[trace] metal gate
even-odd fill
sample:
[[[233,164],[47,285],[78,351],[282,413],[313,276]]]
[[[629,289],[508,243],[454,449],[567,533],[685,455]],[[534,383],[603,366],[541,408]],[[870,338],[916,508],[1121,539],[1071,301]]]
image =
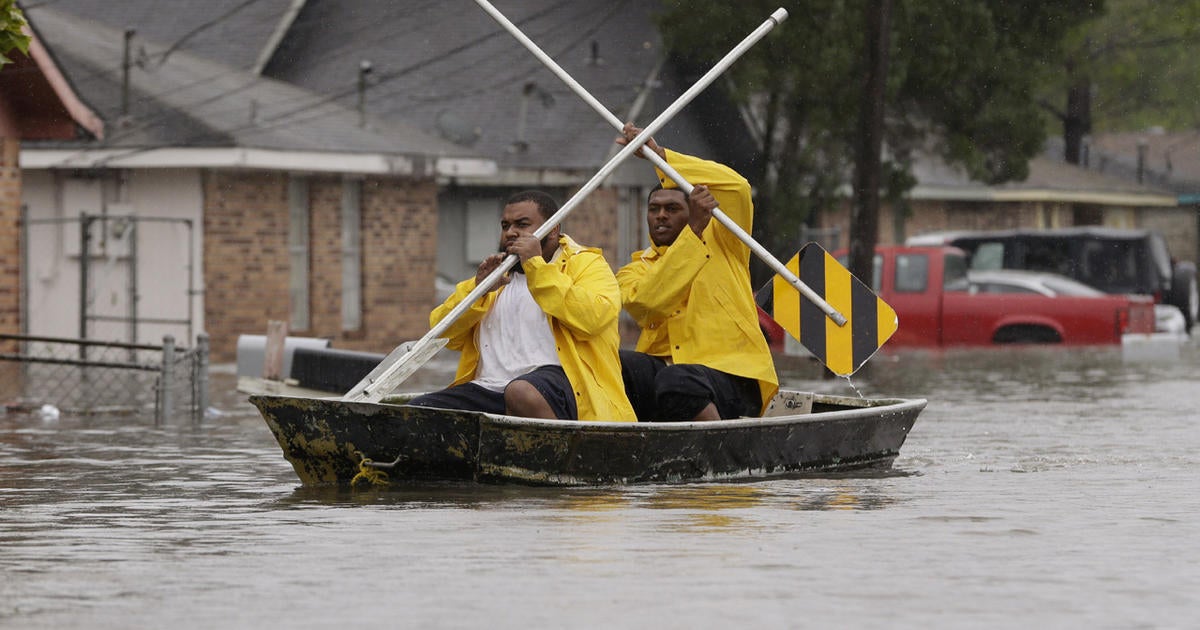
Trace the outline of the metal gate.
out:
[[[47,404],[71,413],[117,413],[138,414],[152,411],[157,425],[172,417],[186,412],[195,421],[200,421],[208,405],[208,338],[202,334],[192,348],[176,346],[173,337],[165,337],[161,346],[20,335],[0,335],[0,396],[11,406],[34,409]]]
[[[22,335],[0,335],[0,368],[12,377],[0,390],[0,394],[19,404],[54,404],[68,412],[130,412],[153,409],[157,422],[185,407],[199,418],[207,407],[208,336],[195,333],[195,254],[193,227],[191,219],[81,213],[78,218],[25,219],[21,226],[22,276]]]

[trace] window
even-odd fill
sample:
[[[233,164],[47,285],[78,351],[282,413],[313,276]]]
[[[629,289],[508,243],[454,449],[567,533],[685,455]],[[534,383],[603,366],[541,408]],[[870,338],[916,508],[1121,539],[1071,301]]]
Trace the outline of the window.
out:
[[[980,270],[992,270],[1004,268],[1004,243],[1000,242],[986,242],[979,245],[974,252],[971,261],[971,269]]]
[[[896,269],[894,283],[896,292],[921,293],[927,289],[929,264],[928,257],[922,254],[902,254],[896,256]]]
[[[473,269],[486,257],[497,252],[499,247],[500,233],[499,227],[500,211],[499,202],[492,197],[482,199],[470,199],[467,203],[467,220],[466,259],[468,266]]]
[[[348,178],[343,180],[342,188],[341,211],[342,245],[341,249],[342,275],[342,331],[355,331],[362,328],[361,251],[361,213],[362,180]]]
[[[291,330],[307,330],[310,326],[309,281],[310,250],[308,181],[305,177],[293,176],[289,179],[288,195],[289,213],[289,239],[288,246],[289,260],[290,326]]]
[[[967,274],[967,263],[965,258],[956,254],[954,255],[945,255],[943,261],[944,268],[943,281],[943,291],[965,291],[969,289],[969,284]]]

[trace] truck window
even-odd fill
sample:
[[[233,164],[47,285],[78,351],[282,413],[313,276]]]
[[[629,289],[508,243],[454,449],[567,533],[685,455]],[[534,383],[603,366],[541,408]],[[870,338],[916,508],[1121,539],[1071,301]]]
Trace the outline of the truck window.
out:
[[[1150,253],[1163,288],[1169,287],[1173,275],[1173,264],[1164,238],[1158,234],[1152,234],[1149,238],[1149,247]]]
[[[970,285],[967,275],[967,271],[968,263],[964,257],[956,254],[946,254],[943,260],[944,269],[943,282],[943,291],[967,291]]]
[[[896,292],[919,293],[926,291],[928,284],[929,262],[927,256],[922,254],[900,254],[895,257],[896,266],[894,284]]]
[[[1127,293],[1138,293],[1139,275],[1138,260],[1144,258],[1139,241],[1114,240],[1092,240],[1083,244],[1080,265],[1080,272],[1075,277],[1087,284],[1097,287],[1103,287],[1110,292]]]
[[[987,242],[979,245],[976,249],[971,259],[970,269],[981,270],[995,270],[1004,268],[1004,244],[1001,242]]]
[[[873,259],[872,290],[877,293],[881,291],[882,279],[881,280],[883,261],[881,255],[876,254]]]
[[[1070,243],[1066,239],[1046,238],[1033,238],[1024,240],[1024,262],[1015,266],[1015,268],[1054,273],[1071,277],[1075,277],[1073,256],[1075,255]]]

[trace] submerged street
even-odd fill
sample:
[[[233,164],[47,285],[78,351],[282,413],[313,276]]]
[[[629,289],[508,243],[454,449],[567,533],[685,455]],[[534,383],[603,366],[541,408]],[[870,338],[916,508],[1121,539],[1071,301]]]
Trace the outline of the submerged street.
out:
[[[766,627],[1013,627],[1182,627],[1191,623],[1200,586],[1196,480],[1200,475],[1200,351],[1193,339],[1177,361],[1125,362],[1118,349],[1045,348],[876,355],[851,381],[862,395],[929,398],[892,472],[750,483],[556,489],[509,486],[426,485],[364,490],[303,488],[228,369],[214,370],[213,414],[198,425],[180,418],[156,430],[152,417],[63,417],[53,420],[20,413],[0,417],[0,628],[311,627],[373,623],[410,627],[530,627],[571,619],[576,627],[725,627],[750,623]],[[842,379],[822,379],[812,363],[788,359],[778,365],[787,386],[851,395],[855,390]]]

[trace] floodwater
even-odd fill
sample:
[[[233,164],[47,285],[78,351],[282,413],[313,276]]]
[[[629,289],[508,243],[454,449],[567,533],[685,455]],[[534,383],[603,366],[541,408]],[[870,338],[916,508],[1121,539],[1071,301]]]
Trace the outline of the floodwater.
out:
[[[332,627],[503,628],[801,628],[1192,628],[1200,612],[1200,356],[1194,340],[1176,361],[1124,362],[1119,350],[1032,349],[876,356],[853,381],[862,394],[929,398],[891,474],[793,479],[766,482],[565,489],[428,485],[384,490],[302,489],[254,409],[232,390],[232,374],[214,373],[214,406],[223,413],[195,425],[184,419],[156,429],[151,418],[63,417],[53,421],[18,413],[0,418],[0,628],[328,628]],[[825,380],[803,361],[780,367],[791,386],[851,394],[844,380]]]

